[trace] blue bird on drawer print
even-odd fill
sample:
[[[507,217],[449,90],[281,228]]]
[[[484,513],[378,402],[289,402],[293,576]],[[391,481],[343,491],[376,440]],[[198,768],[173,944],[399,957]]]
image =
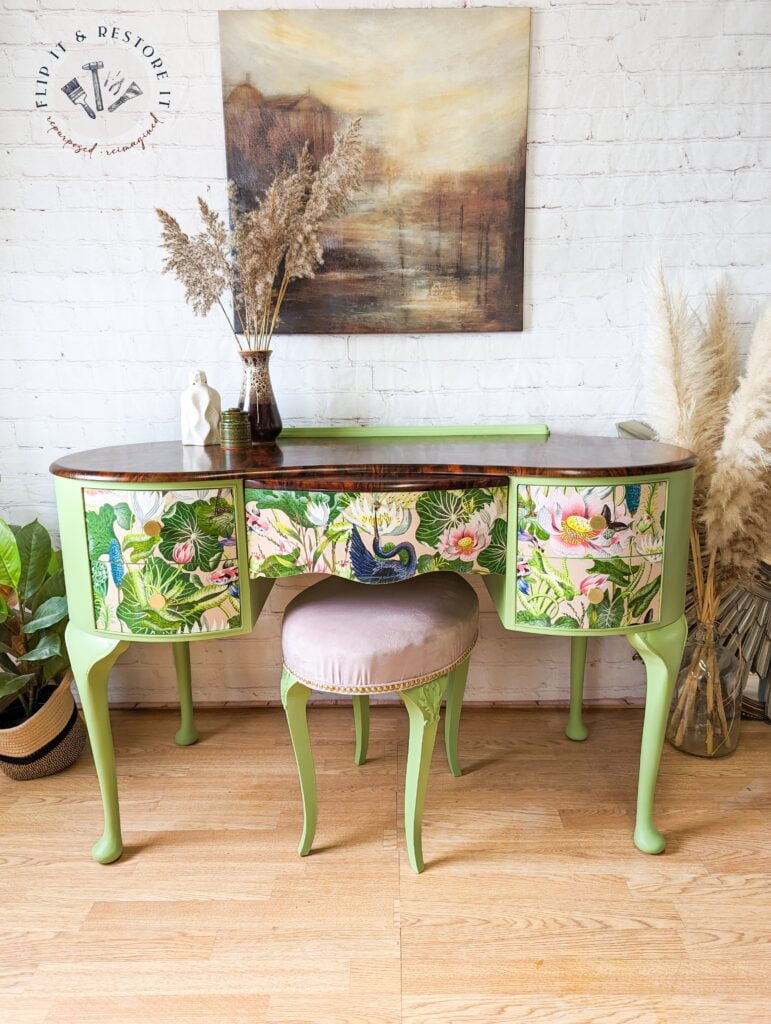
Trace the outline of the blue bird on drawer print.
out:
[[[632,484],[625,487],[625,499],[629,513],[630,513],[633,517],[639,507],[641,495],[641,485],[637,484]]]
[[[111,572],[114,582],[117,586],[121,586],[125,575],[125,571],[120,544],[117,539],[113,538],[108,551]]]
[[[350,542],[350,560],[355,578],[362,583],[381,584],[405,580],[415,575],[417,567],[417,557],[414,546],[407,542],[401,543],[386,552],[381,548],[377,521],[375,518],[373,542],[372,546],[374,555],[366,549],[356,526],[353,526]],[[406,562],[401,561],[400,554],[403,550],[409,555]]]

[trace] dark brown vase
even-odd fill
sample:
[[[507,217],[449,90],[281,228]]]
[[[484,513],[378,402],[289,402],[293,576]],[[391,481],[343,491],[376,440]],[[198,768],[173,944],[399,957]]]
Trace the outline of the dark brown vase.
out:
[[[247,412],[250,424],[251,438],[253,443],[273,442],[282,430],[282,422],[276,402],[271,382],[269,368],[271,350],[240,351],[243,364],[242,384],[239,402],[239,408]]]

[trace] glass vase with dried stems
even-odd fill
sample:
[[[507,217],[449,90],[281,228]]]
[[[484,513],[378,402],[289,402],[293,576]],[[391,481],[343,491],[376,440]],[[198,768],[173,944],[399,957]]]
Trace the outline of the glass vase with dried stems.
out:
[[[693,517],[690,534],[690,581],[694,611],[690,634],[674,692],[667,738],[679,750],[709,758],[732,753],[739,740],[742,676],[738,659],[725,645],[717,624],[721,598],[730,590],[756,580],[762,563],[771,560],[771,534],[766,527],[771,493],[771,306],[761,315],[753,332],[743,376],[739,377],[736,335],[729,316],[726,287],[721,283],[707,301],[702,318],[692,311],[681,288],[669,288],[660,269],[653,284],[657,328],[647,351],[646,375],[652,424],[661,439],[693,450],[700,459],[695,472]]]
[[[692,526],[691,535],[692,564],[701,568],[692,573],[693,598],[695,609],[695,617],[685,649],[681,668],[676,682],[667,734],[668,741],[679,750],[699,756],[718,757],[733,753],[739,741],[742,695],[740,664],[735,654],[724,643],[717,621],[720,600],[715,578],[716,552],[712,551],[706,565],[701,556],[701,539],[697,530]]]
[[[229,185],[231,228],[200,196],[197,201],[204,230],[189,237],[171,215],[160,208],[156,211],[162,224],[162,245],[166,252],[164,271],[173,273],[185,288],[185,297],[196,315],[206,315],[216,303],[220,307],[238,344],[243,366],[240,407],[248,411],[253,441],[273,441],[282,427],[270,379],[269,366],[272,340],[279,324],[282,306],[290,284],[297,279],[313,277],[323,262],[323,230],[329,220],[344,213],[362,183],[363,149],[360,119],[356,119],[334,137],[332,148],[315,169],[307,141],[293,167],[280,171],[262,196],[246,195]],[[229,316],[222,299],[229,290],[233,301],[233,318]]]

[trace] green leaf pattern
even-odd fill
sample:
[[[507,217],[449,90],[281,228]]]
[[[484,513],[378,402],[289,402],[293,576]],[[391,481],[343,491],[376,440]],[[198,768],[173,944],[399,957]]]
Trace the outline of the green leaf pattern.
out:
[[[84,490],[84,498],[96,628],[103,631],[152,636],[228,631],[241,626],[241,615],[233,488],[203,490],[158,491]]]
[[[356,579],[349,554],[354,526],[367,550],[372,553],[376,522],[382,551],[386,553],[402,546],[392,561],[406,566],[412,551],[416,574],[447,570],[465,573],[505,572],[507,487],[456,490],[399,492],[362,492],[246,490],[246,507],[250,577],[255,578],[321,573]]]
[[[17,541],[13,531],[9,525],[0,519],[0,586],[7,586],[15,589],[19,581],[21,570],[21,561]]]
[[[26,602],[31,600],[37,592],[46,578],[52,553],[51,541],[48,532],[36,519],[22,528],[16,536],[21,565],[21,569],[17,589]]]
[[[516,624],[556,629],[610,629],[658,622],[660,615],[660,593],[664,546],[664,516],[668,485],[663,481],[628,487],[618,485],[578,487],[518,485]]]

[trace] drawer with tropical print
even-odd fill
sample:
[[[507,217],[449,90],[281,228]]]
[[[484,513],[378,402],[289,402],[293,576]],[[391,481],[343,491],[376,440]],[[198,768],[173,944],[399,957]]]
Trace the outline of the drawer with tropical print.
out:
[[[609,629],[658,622],[660,611],[660,593],[664,548],[666,481],[637,484],[613,484],[575,487],[519,484],[517,494],[516,624],[565,629]]]
[[[232,486],[202,490],[83,490],[95,620],[97,630],[147,636],[224,632],[241,626],[234,496]]]
[[[278,577],[309,573],[327,573],[369,584],[389,583],[432,571],[451,570],[463,573],[505,573],[507,487],[401,492],[356,492],[261,490],[246,487],[246,510],[250,577]]]

